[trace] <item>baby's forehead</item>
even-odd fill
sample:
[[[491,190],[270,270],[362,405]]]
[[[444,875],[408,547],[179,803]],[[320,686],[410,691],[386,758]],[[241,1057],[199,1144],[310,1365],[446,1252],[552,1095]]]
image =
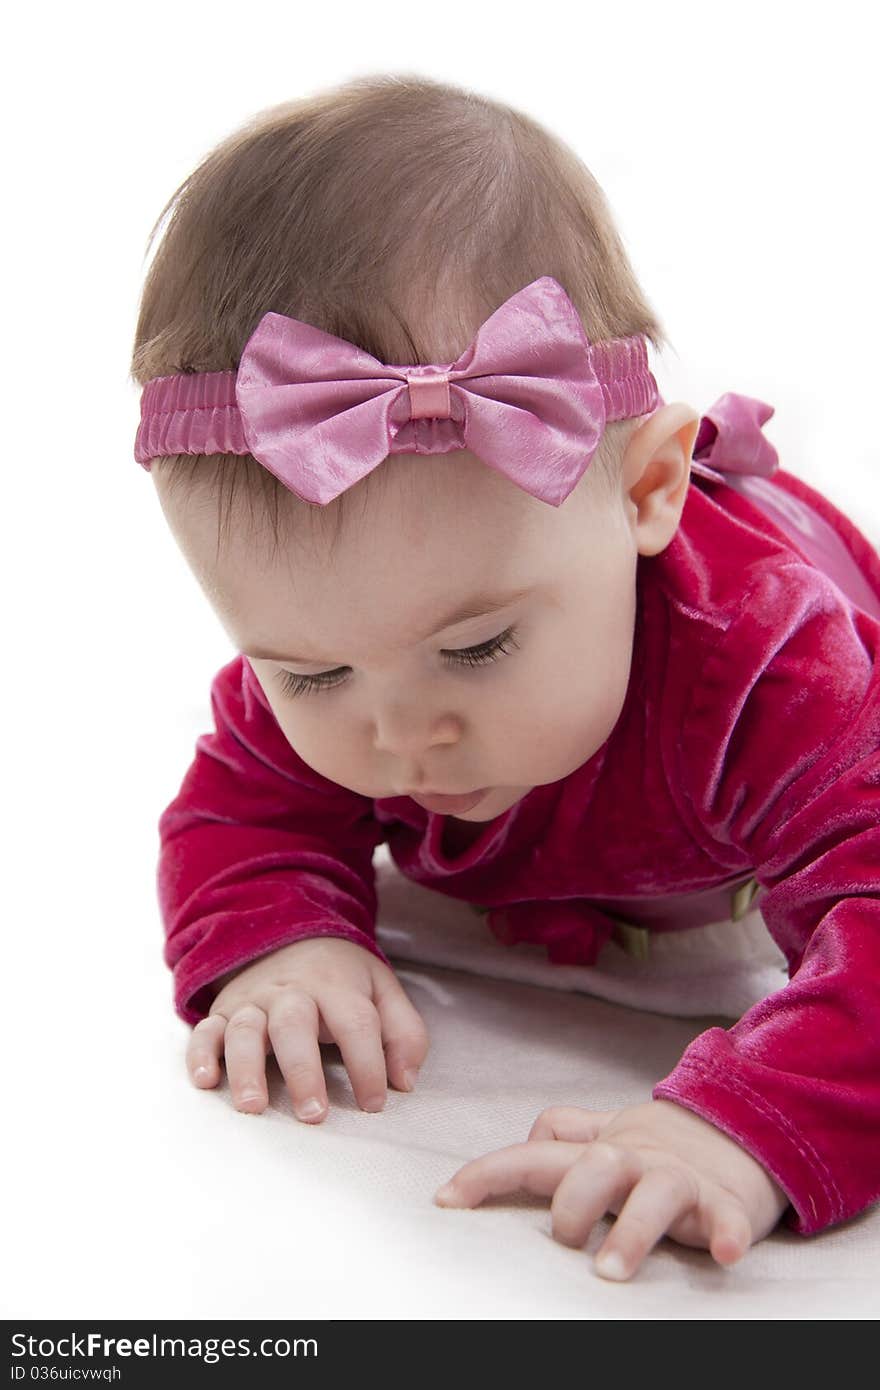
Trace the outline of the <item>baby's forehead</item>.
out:
[[[286,534],[294,546],[305,545],[316,559],[323,556],[327,565],[338,565],[341,556],[357,559],[380,548],[387,554],[442,549],[459,556],[470,547],[477,555],[483,545],[506,540],[508,544],[536,543],[542,535],[555,538],[563,524],[563,508],[554,508],[536,498],[464,449],[445,455],[396,455],[326,507],[311,506],[288,494],[283,504]]]
[[[489,466],[468,448],[441,454],[394,454],[344,496],[343,505],[356,502],[372,523],[380,523],[386,516],[391,523],[445,516],[477,522],[482,518],[514,521],[529,514],[545,510],[546,506],[496,468]]]
[[[220,497],[207,486],[180,524],[178,535],[202,583],[218,606],[231,611],[254,611],[270,605],[277,613],[287,605],[300,611],[334,609],[344,602],[355,612],[367,605],[388,603],[404,585],[408,593],[405,606],[415,625],[438,610],[445,596],[522,588],[524,575],[546,581],[558,567],[567,544],[580,543],[579,517],[584,513],[574,492],[559,509],[535,498],[464,449],[447,455],[394,455],[362,486],[357,484],[326,508],[310,505],[283,489],[276,491],[277,507],[255,492],[240,488],[227,500],[221,541]]]

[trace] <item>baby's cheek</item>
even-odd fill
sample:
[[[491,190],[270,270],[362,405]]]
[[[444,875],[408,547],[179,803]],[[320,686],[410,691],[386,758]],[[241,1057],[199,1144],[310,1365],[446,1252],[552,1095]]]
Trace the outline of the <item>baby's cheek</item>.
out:
[[[617,691],[604,687],[596,691],[596,680],[584,679],[580,686],[569,685],[556,691],[554,699],[545,703],[541,711],[535,711],[533,727],[540,747],[546,750],[557,780],[566,776],[591,758],[607,740],[620,716],[622,701]]]

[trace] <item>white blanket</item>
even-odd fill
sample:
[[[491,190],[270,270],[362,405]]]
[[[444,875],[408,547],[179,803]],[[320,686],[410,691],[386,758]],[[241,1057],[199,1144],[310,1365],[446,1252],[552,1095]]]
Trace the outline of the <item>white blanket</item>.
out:
[[[127,921],[118,919],[123,890],[113,884],[99,911],[83,888],[91,931],[56,933],[52,970],[9,965],[21,999],[21,1036],[33,1043],[12,1070],[15,1142],[6,1149],[6,1259],[0,1307],[5,1318],[95,1318],[620,1319],[843,1319],[876,1317],[880,1261],[880,1209],[808,1239],[780,1227],[731,1269],[664,1237],[632,1280],[616,1285],[594,1274],[591,1259],[615,1218],[603,1216],[580,1251],[552,1239],[548,1200],[519,1194],[464,1211],[435,1207],[433,1193],[467,1160],[525,1139],[538,1112],[555,1103],[607,1110],[643,1102],[698,1032],[731,1019],[785,979],[764,926],[753,916],[736,926],[673,934],[654,946],[654,973],[609,942],[595,970],[553,966],[539,947],[503,946],[471,908],[404,880],[382,852],[378,853],[379,937],[428,1029],[432,1044],[414,1093],[390,1090],[382,1113],[360,1111],[337,1048],[323,1048],[331,1111],[318,1127],[297,1122],[277,1064],[269,1062],[269,1108],[259,1117],[235,1111],[225,1079],[216,1091],[200,1092],[187,1080],[183,1059],[190,1030],[170,1010],[170,974],[161,962],[149,879],[136,884]],[[130,839],[141,863],[146,827]],[[28,1007],[49,993],[38,1019]]]
[[[754,1004],[787,983],[786,959],[768,932],[759,910],[751,911],[737,922],[728,921],[678,932],[652,934],[649,960],[636,960],[612,939],[606,943],[594,968],[553,964],[542,946],[521,942],[511,947],[496,941],[482,915],[469,905],[430,890],[405,878],[396,868],[385,844],[374,853],[379,908],[377,934],[381,947],[394,960],[450,968],[501,979],[584,993],[638,1010],[686,1018],[713,1014],[736,1020]]]

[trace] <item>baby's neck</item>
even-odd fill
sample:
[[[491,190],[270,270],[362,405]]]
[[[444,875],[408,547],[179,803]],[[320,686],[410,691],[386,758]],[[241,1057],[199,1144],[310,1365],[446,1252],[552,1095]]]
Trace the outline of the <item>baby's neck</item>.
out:
[[[445,818],[441,840],[442,852],[448,857],[454,857],[462,853],[473,845],[485,830],[486,822],[469,822],[450,816]]]

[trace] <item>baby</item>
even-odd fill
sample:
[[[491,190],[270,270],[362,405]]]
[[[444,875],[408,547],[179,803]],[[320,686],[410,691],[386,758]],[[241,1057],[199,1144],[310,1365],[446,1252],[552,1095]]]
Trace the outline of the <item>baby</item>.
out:
[[[143,290],[132,365],[143,412],[134,455],[152,474],[170,529],[238,653],[212,682],[214,724],[160,822],[159,894],[179,1016],[194,1025],[186,1060],[196,1086],[216,1087],[224,1061],[236,1107],[259,1112],[268,1104],[265,1057],[273,1052],[300,1119],[319,1123],[329,1110],[319,1044],[337,1044],[360,1107],[381,1110],[388,1085],[411,1091],[430,1044],[425,1026],[377,942],[373,850],[385,841],[400,871],[423,885],[488,909],[488,926],[503,942],[543,942],[552,961],[591,965],[623,917],[653,933],[738,918],[755,900],[788,965],[789,982],[729,1028],[704,1031],[643,1104],[612,1113],[554,1106],[538,1116],[526,1141],[465,1164],[434,1200],[459,1207],[523,1188],[550,1198],[554,1236],[579,1247],[606,1211],[618,1216],[596,1259],[599,1274],[625,1280],[665,1234],[731,1265],[780,1221],[807,1235],[851,1217],[880,1197],[880,557],[856,527],[821,495],[781,468],[761,429],[772,408],[730,393],[706,413],[661,399],[646,357],[665,337],[635,278],[599,187],[571,150],[517,110],[430,79],[377,75],[265,112],[216,148],[182,186]]]

